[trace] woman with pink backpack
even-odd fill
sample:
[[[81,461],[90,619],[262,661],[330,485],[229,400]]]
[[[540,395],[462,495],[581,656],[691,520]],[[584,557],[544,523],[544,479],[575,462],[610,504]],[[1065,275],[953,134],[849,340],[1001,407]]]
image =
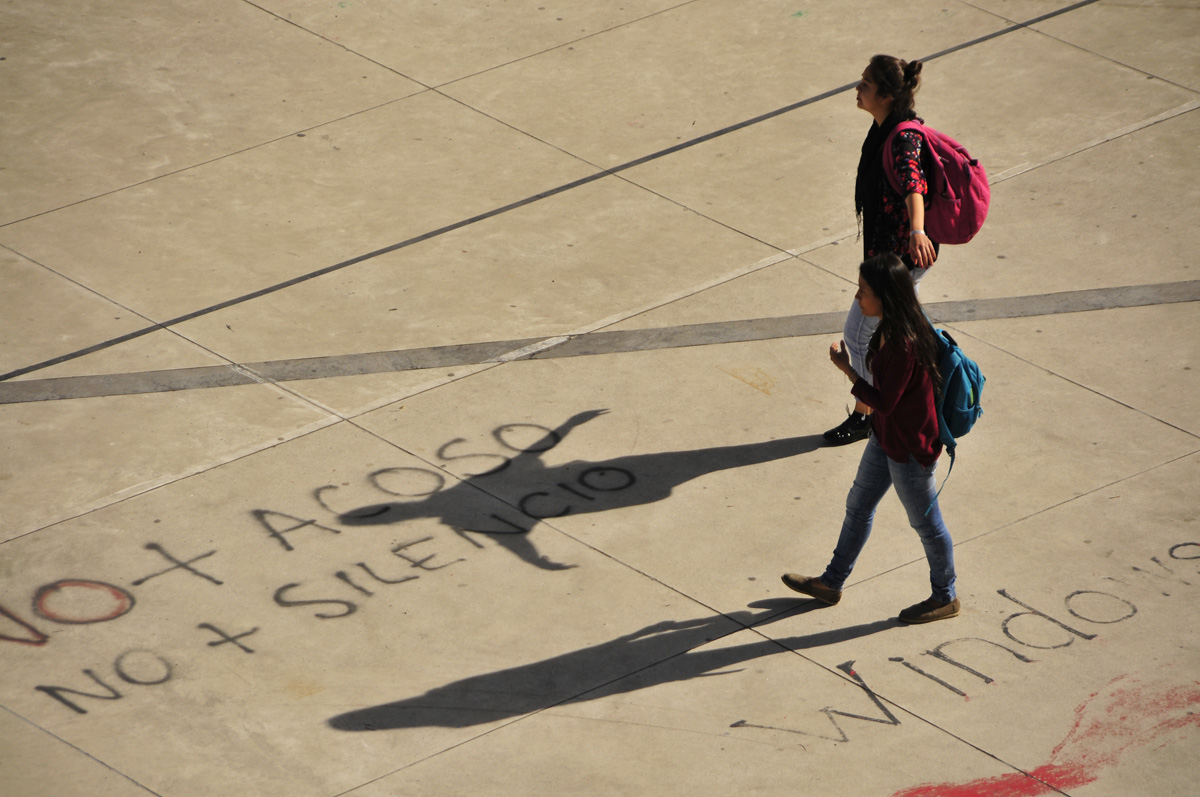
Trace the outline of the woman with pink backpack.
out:
[[[922,162],[925,141],[920,133],[910,129],[891,135],[901,123],[919,120],[914,109],[914,96],[919,87],[922,61],[907,62],[889,55],[876,55],[870,60],[856,89],[857,106],[873,115],[874,121],[862,146],[855,187],[855,205],[860,224],[864,260],[890,251],[900,257],[916,285],[937,259],[940,244],[928,235],[924,225],[929,185]],[[865,364],[866,347],[879,322],[862,314],[856,301],[847,316],[843,335],[853,368],[869,383],[872,378]],[[843,445],[867,438],[870,425],[870,407],[857,400],[853,412],[838,426],[824,433],[824,438],[830,445]],[[890,159],[900,191],[888,179],[884,159]]]

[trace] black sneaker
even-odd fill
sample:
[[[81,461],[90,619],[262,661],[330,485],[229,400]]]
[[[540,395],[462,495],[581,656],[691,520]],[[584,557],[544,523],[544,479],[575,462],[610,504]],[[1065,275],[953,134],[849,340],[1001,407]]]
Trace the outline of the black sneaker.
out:
[[[864,413],[853,412],[838,426],[825,432],[822,437],[831,445],[840,446],[866,439],[869,433],[870,425],[870,417]]]

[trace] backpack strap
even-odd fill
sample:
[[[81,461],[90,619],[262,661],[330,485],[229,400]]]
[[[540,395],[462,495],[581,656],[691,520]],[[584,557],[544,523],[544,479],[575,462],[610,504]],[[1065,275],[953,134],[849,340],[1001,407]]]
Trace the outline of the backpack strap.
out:
[[[954,466],[956,451],[956,442],[943,446],[949,455],[951,464],[941,485],[923,515],[928,516],[945,486]],[[948,435],[949,431],[944,429],[945,422],[937,393],[939,387],[935,385],[935,412],[939,427],[939,437],[944,430]],[[941,338],[933,321],[922,306],[921,310],[935,337],[940,343]]]
[[[936,494],[923,514],[928,516],[945,486],[948,480],[953,468],[955,460],[955,454],[956,446],[944,447],[950,457],[950,466],[944,479]]]

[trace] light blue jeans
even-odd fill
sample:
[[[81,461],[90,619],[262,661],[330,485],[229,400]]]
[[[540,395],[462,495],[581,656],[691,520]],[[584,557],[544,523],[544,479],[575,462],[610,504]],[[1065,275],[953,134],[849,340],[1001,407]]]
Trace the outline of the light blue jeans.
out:
[[[953,556],[953,542],[945,526],[936,500],[935,463],[927,468],[910,456],[908,463],[901,463],[890,459],[872,436],[868,440],[852,487],[847,498],[846,513],[839,539],[831,561],[820,581],[832,589],[842,589],[870,535],[876,508],[890,487],[894,486],[912,527],[916,530],[924,547],[930,570],[932,598],[942,602],[954,600],[956,578]]]

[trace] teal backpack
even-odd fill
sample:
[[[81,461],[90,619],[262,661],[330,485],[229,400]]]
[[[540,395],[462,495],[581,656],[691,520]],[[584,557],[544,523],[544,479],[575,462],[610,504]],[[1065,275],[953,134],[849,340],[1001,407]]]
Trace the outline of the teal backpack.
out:
[[[978,365],[966,355],[947,331],[933,327],[938,347],[938,368],[941,379],[940,390],[935,393],[935,399],[940,441],[950,456],[951,462],[946,478],[935,496],[935,502],[953,469],[958,439],[968,434],[983,412],[980,399],[983,387],[986,381]],[[933,501],[926,513],[932,509]]]

